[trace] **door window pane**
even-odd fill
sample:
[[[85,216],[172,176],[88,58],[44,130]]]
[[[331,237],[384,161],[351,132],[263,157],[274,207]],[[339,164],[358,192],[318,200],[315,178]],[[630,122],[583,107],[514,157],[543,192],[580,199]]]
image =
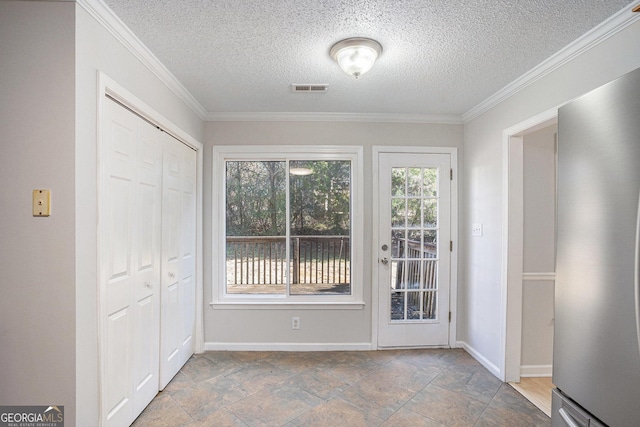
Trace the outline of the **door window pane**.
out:
[[[390,291],[391,295],[390,320],[395,321],[415,321],[435,319],[438,293],[437,278],[438,261],[437,257],[438,229],[438,168],[411,168],[392,168],[392,177],[391,220],[392,224],[391,237],[392,246],[391,279]]]
[[[400,321],[405,319],[405,300],[406,292],[392,292],[391,297],[390,317],[392,321]]]
[[[406,168],[392,168],[391,175],[391,181],[392,179],[391,188],[391,196],[404,196],[406,187]]]
[[[437,319],[437,292],[425,292],[424,295],[423,308],[422,312],[423,319],[433,320]]]
[[[405,239],[406,234],[406,230],[392,230],[392,234],[391,257],[394,258],[400,258],[405,257],[406,237]]]
[[[424,202],[424,228],[433,228],[437,227],[437,206],[438,202],[437,199],[426,199],[422,202]]]
[[[407,320],[421,320],[421,309],[420,311],[421,303],[421,292],[407,292]]]
[[[421,213],[422,215],[421,200],[419,199],[408,199],[407,202],[406,217],[407,215],[407,227],[421,227]]]
[[[406,224],[406,199],[402,198],[403,199],[397,199],[393,198],[391,202],[391,217],[392,227],[404,227]]]
[[[415,196],[420,197],[422,189],[422,168],[407,168],[407,190],[408,188],[407,196]]]
[[[437,175],[438,169],[436,168],[423,168],[423,197],[438,197],[438,173]]]

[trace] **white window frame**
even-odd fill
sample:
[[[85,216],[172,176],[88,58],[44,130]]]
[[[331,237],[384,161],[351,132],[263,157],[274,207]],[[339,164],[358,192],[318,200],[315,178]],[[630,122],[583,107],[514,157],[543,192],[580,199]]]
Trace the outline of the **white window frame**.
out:
[[[364,250],[363,241],[363,146],[292,146],[288,145],[266,146],[248,146],[215,146],[213,152],[212,199],[212,300],[210,304],[213,308],[220,309],[256,308],[261,309],[293,308],[360,309],[364,308],[363,291],[364,268],[363,254]],[[344,295],[226,294],[226,268],[226,205],[225,201],[226,191],[226,161],[274,161],[276,160],[346,160],[351,162],[351,240],[351,294]]]

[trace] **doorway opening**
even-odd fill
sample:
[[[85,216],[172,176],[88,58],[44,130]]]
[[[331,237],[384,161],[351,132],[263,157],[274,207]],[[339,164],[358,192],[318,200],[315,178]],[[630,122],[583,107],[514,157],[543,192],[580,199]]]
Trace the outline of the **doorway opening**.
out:
[[[503,228],[503,250],[502,303],[504,351],[503,370],[503,381],[520,384],[521,377],[534,378],[547,378],[532,381],[536,383],[546,383],[551,375],[552,363],[555,268],[555,223],[557,128],[557,109],[552,109],[504,131],[503,214],[505,221]],[[545,388],[541,393],[543,401],[552,398]]]

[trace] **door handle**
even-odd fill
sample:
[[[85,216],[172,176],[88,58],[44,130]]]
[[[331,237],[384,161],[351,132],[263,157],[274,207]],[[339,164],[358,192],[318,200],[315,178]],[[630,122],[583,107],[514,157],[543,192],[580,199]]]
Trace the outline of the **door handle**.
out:
[[[175,272],[169,272],[168,275],[170,278],[174,278],[175,276]]]
[[[145,281],[144,283],[145,287],[150,288],[152,288],[152,283],[149,281]]]
[[[381,259],[378,261],[384,265],[388,265],[389,261],[386,257]]]
[[[574,427],[587,426],[584,424],[579,425],[576,421],[564,408],[560,408],[559,410],[559,414],[567,426],[572,427]]]

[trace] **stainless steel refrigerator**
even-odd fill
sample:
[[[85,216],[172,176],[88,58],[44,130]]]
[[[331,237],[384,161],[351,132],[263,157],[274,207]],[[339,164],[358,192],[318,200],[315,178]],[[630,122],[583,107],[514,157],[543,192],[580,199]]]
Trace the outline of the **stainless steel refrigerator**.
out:
[[[552,426],[640,426],[639,262],[640,129],[640,68],[575,100],[560,108],[558,119],[558,184],[557,251],[553,379]]]

